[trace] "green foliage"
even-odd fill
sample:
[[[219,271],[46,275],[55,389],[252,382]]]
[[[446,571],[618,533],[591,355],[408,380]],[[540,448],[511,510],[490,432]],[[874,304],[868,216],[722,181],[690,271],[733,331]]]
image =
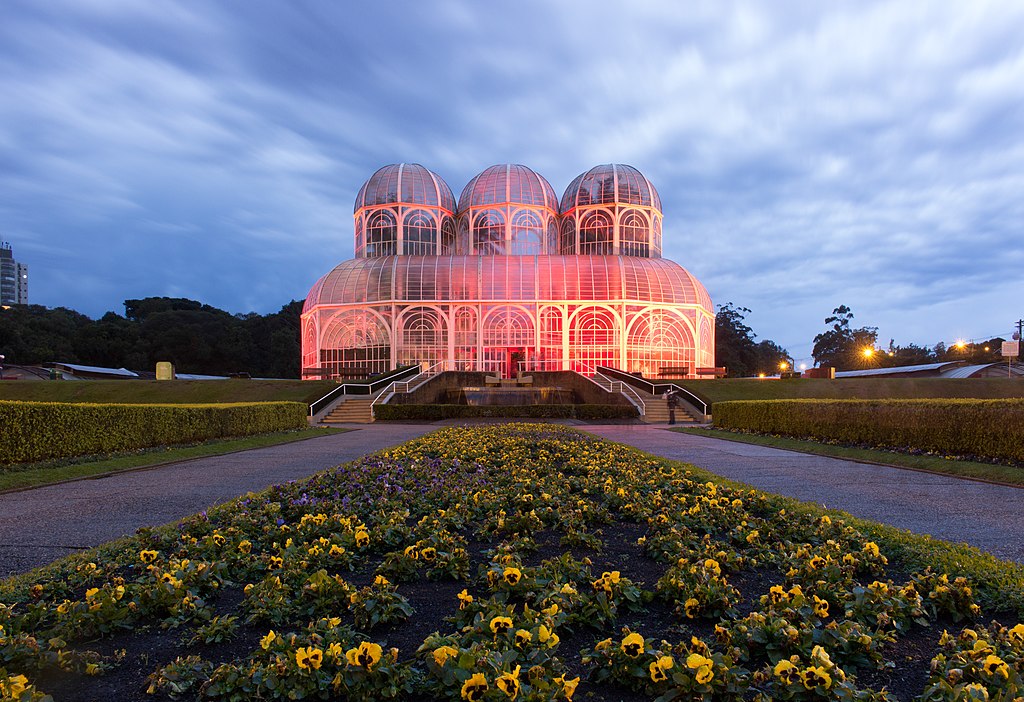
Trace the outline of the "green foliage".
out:
[[[819,365],[829,365],[842,369],[850,369],[858,367],[858,361],[863,357],[859,355],[864,348],[875,348],[877,340],[877,327],[863,327],[852,330],[850,324],[854,316],[850,308],[842,304],[834,309],[832,315],[825,319],[825,324],[832,325],[830,329],[815,336],[812,354]]]
[[[755,341],[756,335],[745,322],[745,316],[751,312],[749,308],[735,306],[732,302],[720,305],[716,317],[715,355],[716,365],[726,367],[728,376],[733,378],[751,376],[762,372],[769,373],[779,369],[780,363],[790,358],[787,350],[770,340]]]
[[[241,371],[263,377],[298,378],[300,357],[299,329],[302,301],[292,301],[275,313],[235,315],[196,301],[179,298],[157,297],[125,301],[125,317],[109,312],[96,321],[67,308],[48,309],[38,305],[14,306],[0,314],[0,351],[9,363],[30,365],[53,361],[152,371],[157,361],[171,361],[181,372],[221,375]]]
[[[0,465],[138,449],[152,446],[203,441],[211,438],[244,436],[298,428],[306,426],[306,408],[303,404],[286,402],[207,405],[118,405],[18,402],[0,402],[0,423],[5,429],[0,438]]]
[[[1024,399],[988,400],[946,399],[942,400],[787,400],[726,402],[714,405],[714,419],[716,427],[820,440],[903,448],[909,447],[943,455],[966,455],[999,459],[1024,460]]]
[[[387,404],[376,405],[374,409],[376,420],[415,420],[434,421],[453,418],[572,418],[592,420],[597,419],[620,419],[637,417],[637,411],[634,406],[604,405],[519,405],[513,406],[437,405]]]

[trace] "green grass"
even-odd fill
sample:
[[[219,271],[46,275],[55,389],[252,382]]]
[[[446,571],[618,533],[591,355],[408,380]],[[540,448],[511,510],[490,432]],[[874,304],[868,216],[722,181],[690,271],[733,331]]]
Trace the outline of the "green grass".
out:
[[[717,429],[678,428],[673,431],[806,453],[882,464],[956,476],[1004,483],[1024,487],[1024,469],[1009,466],[967,461],[951,460],[936,456],[905,454],[881,450],[837,446],[806,440],[741,433]]]
[[[80,403],[84,402],[141,404],[156,403],[178,404],[240,402],[293,401],[309,404],[323,396],[338,385],[332,381],[270,380],[214,380],[192,381],[186,380],[164,381],[128,380],[86,380],[82,381],[11,381],[0,383],[0,400]]]
[[[994,378],[972,379],[914,378],[845,378],[832,380],[824,379],[743,379],[690,380],[674,381],[710,403],[734,400],[755,400],[809,398],[822,399],[897,399],[920,398],[967,398],[988,399],[1024,397],[1024,381],[1017,379]]]
[[[99,459],[78,459],[73,462],[67,461],[30,464],[0,471],[0,492],[37,487],[71,480],[158,466],[164,464],[188,459],[220,455],[246,450],[294,442],[326,435],[345,432],[350,430],[334,428],[311,428],[295,431],[280,432],[236,439],[223,439],[185,446],[158,447],[128,454]]]

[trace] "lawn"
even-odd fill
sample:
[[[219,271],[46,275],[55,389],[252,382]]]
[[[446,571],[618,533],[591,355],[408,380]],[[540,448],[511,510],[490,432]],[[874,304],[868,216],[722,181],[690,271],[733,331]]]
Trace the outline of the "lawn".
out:
[[[731,379],[674,381],[711,403],[733,400],[754,400],[808,398],[829,399],[895,399],[918,398],[971,398],[986,399],[1024,397],[1024,382],[1018,379],[987,378],[983,379],[884,378],[796,379]]]
[[[43,402],[158,404],[198,404],[275,401],[294,401],[309,404],[318,399],[338,385],[332,381],[269,380],[203,380],[148,381],[144,380],[112,381],[86,380],[80,381],[7,381],[0,383],[0,400],[38,401]]]
[[[69,700],[209,699],[611,700],[896,700],[1012,699],[1024,693],[1024,569],[963,546],[950,545],[732,484],[685,464],[664,460],[557,425],[507,425],[443,430],[297,482],[246,496],[163,528],[149,530],[0,584],[0,685]]]

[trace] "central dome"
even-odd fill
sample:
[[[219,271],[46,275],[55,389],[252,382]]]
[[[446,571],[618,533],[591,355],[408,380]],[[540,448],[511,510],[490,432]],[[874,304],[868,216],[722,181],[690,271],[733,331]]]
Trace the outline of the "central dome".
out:
[[[459,210],[462,211],[470,207],[494,205],[509,203],[545,207],[557,212],[558,206],[557,195],[548,181],[542,176],[526,166],[515,164],[501,164],[489,167],[469,181],[463,190],[459,200]]]
[[[458,222],[459,252],[486,255],[533,255],[557,252],[557,226],[558,204],[557,195],[548,181],[530,168],[517,164],[502,164],[489,167],[469,181],[463,190],[459,201]]]

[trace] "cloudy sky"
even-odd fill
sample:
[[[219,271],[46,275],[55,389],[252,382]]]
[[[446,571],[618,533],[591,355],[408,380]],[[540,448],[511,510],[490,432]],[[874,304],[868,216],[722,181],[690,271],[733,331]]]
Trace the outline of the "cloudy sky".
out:
[[[30,302],[101,315],[129,298],[160,295],[189,297],[235,312],[269,312],[305,295],[316,279],[353,253],[351,206],[360,184],[382,164],[416,161],[443,175],[457,195],[472,176],[493,163],[524,163],[546,176],[559,194],[578,173],[598,163],[623,162],[641,169],[660,191],[665,208],[665,253],[702,279],[715,302],[748,306],[751,327],[804,359],[833,306],[852,306],[856,325],[878,325],[881,342],[922,343],[1008,335],[1024,308],[1024,2],[629,2],[405,2],[379,3],[78,0],[3,0],[0,13],[0,236],[30,268]]]

